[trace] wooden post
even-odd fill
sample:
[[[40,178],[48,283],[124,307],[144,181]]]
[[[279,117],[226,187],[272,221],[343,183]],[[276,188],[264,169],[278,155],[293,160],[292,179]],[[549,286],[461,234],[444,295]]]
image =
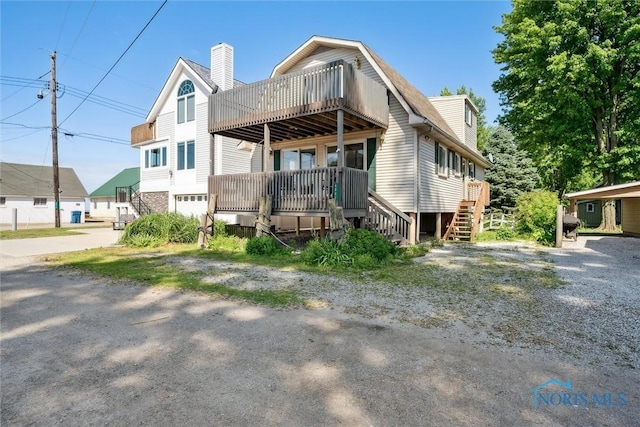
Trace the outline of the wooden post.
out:
[[[264,124],[264,140],[263,163],[263,171],[267,172],[272,170],[272,165],[270,161],[271,150],[270,141],[270,129],[268,124]]]
[[[325,237],[326,225],[326,219],[324,216],[320,218],[320,228],[319,235],[321,239]]]
[[[562,205],[558,205],[557,207],[556,220],[556,239],[555,246],[556,248],[560,248],[562,247],[563,235],[563,223],[562,219],[563,215],[563,209]]]
[[[416,231],[417,219],[417,215],[414,211],[408,214],[412,220],[410,225],[409,234],[409,244],[414,245],[416,244]]]
[[[569,213],[577,218],[578,217],[576,199],[571,198],[570,201]]]
[[[301,221],[300,216],[297,216],[296,219],[296,236],[298,236],[300,235]]]
[[[203,248],[208,247],[208,238],[214,234],[214,214],[216,209],[217,203],[217,194],[209,194],[207,212],[201,215],[200,220],[200,224],[198,240],[198,247]]]
[[[435,238],[440,239],[442,238],[442,217],[440,212],[437,212],[436,215],[435,237]]]
[[[256,236],[266,235],[270,235],[270,225],[272,205],[272,198],[270,194],[265,197],[261,197],[259,205],[259,212],[258,217],[256,221]]]
[[[339,240],[343,238],[345,233],[344,226],[344,220],[343,211],[342,207],[336,205],[335,199],[329,199],[328,203],[329,207],[330,215],[330,225],[329,238],[332,240]]]

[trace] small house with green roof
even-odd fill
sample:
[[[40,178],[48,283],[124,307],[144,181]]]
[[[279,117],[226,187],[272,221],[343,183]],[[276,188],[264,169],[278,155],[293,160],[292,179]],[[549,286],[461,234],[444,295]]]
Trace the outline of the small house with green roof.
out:
[[[102,185],[93,192],[89,194],[90,202],[90,217],[104,219],[114,219],[117,215],[117,206],[123,203],[129,203],[132,195],[136,192],[139,185],[140,177],[140,167],[131,167],[123,170]]]

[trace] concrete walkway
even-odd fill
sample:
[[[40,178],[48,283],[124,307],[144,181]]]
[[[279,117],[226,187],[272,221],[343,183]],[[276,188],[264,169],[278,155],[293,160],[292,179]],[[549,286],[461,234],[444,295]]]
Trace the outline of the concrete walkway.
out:
[[[0,240],[0,270],[20,264],[29,263],[33,257],[49,254],[82,250],[103,247],[107,247],[116,244],[122,232],[120,231],[115,231],[110,228],[83,228],[74,230],[83,234],[68,236],[51,237],[20,239]]]

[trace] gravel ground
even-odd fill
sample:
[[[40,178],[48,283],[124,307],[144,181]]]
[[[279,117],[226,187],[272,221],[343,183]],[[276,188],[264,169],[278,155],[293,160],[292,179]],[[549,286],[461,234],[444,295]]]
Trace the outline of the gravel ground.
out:
[[[194,293],[115,283],[74,272],[50,269],[37,262],[3,268],[1,284],[1,425],[292,425],[526,425],[635,426],[640,418],[640,378],[638,374],[640,239],[582,238],[560,250],[511,245],[449,245],[436,249],[417,261],[450,287],[417,286],[408,269],[405,284],[391,287],[366,276],[353,280],[229,263],[167,257],[176,267],[200,272],[213,282],[248,288],[291,288],[313,301],[311,309],[269,309]],[[622,407],[566,406],[532,408],[532,388],[552,378],[571,382],[578,392],[625,394],[628,404]]]

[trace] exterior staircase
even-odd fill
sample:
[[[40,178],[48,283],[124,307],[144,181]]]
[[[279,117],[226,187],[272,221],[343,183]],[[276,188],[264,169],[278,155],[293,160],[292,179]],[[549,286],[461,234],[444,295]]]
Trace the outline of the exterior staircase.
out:
[[[489,204],[489,185],[485,182],[474,182],[468,184],[468,199],[460,201],[453,218],[448,228],[443,237],[444,240],[450,240],[471,242],[480,226],[481,216],[485,206]]]
[[[399,210],[373,190],[369,189],[368,204],[368,213],[365,219],[365,228],[372,231],[376,231],[395,243],[401,245],[412,243],[410,238],[414,220]]]
[[[139,190],[139,181],[135,184],[127,187],[116,187],[116,203],[127,203],[137,217],[139,217],[150,214],[153,210],[142,198],[141,192]]]

